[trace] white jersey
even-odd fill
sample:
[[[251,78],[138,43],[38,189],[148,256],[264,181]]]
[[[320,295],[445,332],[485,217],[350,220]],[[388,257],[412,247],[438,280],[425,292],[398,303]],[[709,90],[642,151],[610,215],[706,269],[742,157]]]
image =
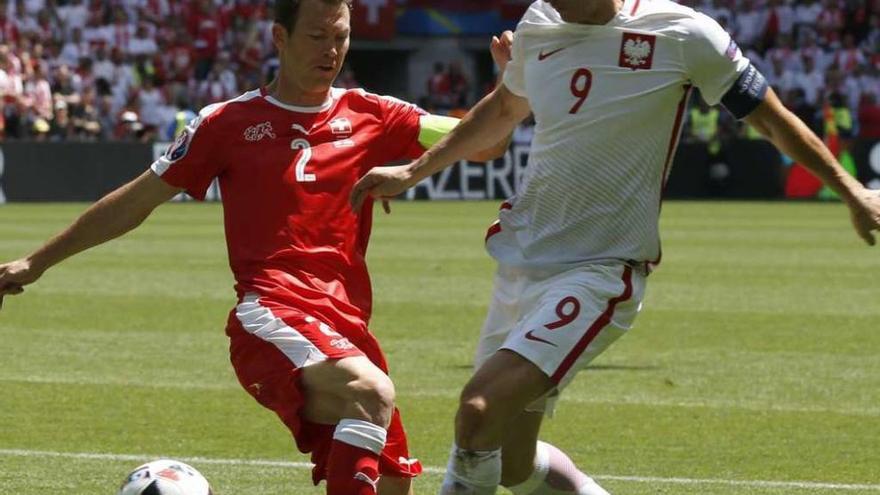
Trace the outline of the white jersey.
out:
[[[543,270],[566,269],[579,265],[603,261],[656,264],[660,259],[659,222],[661,196],[678,140],[690,87],[698,87],[708,104],[717,104],[750,64],[728,34],[713,19],[667,0],[626,0],[621,11],[606,25],[566,24],[548,2],[540,0],[533,3],[516,30],[512,60],[505,73],[504,84],[512,92],[528,99],[537,123],[528,166],[518,194],[503,205],[499,221],[490,228],[487,248],[502,264]]]

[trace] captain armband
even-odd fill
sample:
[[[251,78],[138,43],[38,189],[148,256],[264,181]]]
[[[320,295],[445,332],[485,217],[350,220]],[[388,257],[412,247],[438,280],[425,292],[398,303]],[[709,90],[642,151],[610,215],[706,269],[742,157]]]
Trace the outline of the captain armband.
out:
[[[725,108],[739,120],[745,118],[761,104],[765,99],[769,86],[767,80],[751,63],[748,68],[742,73],[732,87],[723,97],[721,101]]]
[[[455,118],[435,115],[425,115],[420,118],[420,130],[418,138],[420,144],[427,150],[437,143],[457,126],[460,120]]]

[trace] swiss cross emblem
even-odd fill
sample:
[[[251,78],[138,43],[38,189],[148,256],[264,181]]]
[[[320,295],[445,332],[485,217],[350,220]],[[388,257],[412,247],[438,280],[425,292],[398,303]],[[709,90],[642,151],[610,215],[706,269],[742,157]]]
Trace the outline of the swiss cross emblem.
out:
[[[619,59],[619,67],[628,68],[633,70],[646,69],[651,69],[656,41],[656,36],[634,33],[624,33],[622,41]]]
[[[337,118],[329,123],[330,128],[333,134],[337,136],[342,135],[352,135],[352,125],[350,120],[346,118]]]

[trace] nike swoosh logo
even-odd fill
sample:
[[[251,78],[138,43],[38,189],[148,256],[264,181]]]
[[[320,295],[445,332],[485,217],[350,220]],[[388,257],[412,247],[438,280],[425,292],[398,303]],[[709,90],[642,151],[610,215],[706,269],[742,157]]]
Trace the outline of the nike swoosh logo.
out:
[[[543,50],[539,53],[538,58],[539,61],[543,61],[548,58],[565,49],[565,47],[564,47],[545,53]]]
[[[546,344],[556,347],[558,347],[557,345],[551,342],[541,338],[534,335],[534,331],[533,330],[526,333],[525,336],[526,339]]]

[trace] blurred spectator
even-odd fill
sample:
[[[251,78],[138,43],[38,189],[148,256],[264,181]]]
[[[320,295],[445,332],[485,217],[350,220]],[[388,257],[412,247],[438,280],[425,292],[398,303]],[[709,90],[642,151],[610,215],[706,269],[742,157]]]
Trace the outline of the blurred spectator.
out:
[[[427,91],[429,102],[429,107],[441,112],[450,110],[452,108],[451,83],[448,72],[446,70],[445,65],[441,62],[434,63],[434,71],[427,83]]]
[[[69,36],[73,34],[77,29],[81,33],[88,21],[90,14],[87,6],[84,0],[71,0],[65,5],[59,6],[56,11],[59,20],[63,26],[65,34]]]
[[[158,51],[158,46],[154,38],[150,33],[148,25],[144,23],[140,23],[135,31],[134,36],[129,43],[129,53],[134,56],[143,55],[147,55],[151,56]]]
[[[214,59],[218,53],[222,29],[224,27],[216,6],[211,0],[196,0],[196,6],[187,20],[187,28],[194,41],[193,45],[195,49],[195,79],[202,80],[207,76],[213,64]]]
[[[859,111],[858,118],[860,131],[859,136],[866,139],[880,139],[880,104],[877,97],[874,94],[868,93],[863,96]]]
[[[738,42],[747,47],[753,46],[763,38],[764,32],[767,22],[767,11],[763,9],[756,9],[753,0],[742,0],[741,6],[737,13],[735,26],[735,30]]]
[[[78,65],[80,59],[84,57],[90,56],[91,52],[89,44],[83,39],[82,28],[77,27],[72,30],[70,38],[64,44],[59,57],[60,61],[70,66]]]
[[[732,11],[727,7],[728,1],[726,0],[711,0],[711,2],[703,8],[701,10],[707,15],[713,18],[723,26],[729,29],[732,23]]]
[[[793,31],[795,16],[794,10],[788,3],[783,0],[769,0],[766,10],[767,14],[764,29],[764,46],[771,49],[780,36],[790,37]]]
[[[461,61],[456,60],[451,63],[448,68],[448,74],[450,89],[451,104],[454,108],[463,109],[468,106],[468,99],[470,88],[470,84],[463,71]]]
[[[813,106],[817,105],[819,102],[825,87],[825,79],[824,75],[816,65],[813,57],[803,54],[802,59],[803,72],[798,75],[797,80],[797,86],[802,89],[807,103]]]
[[[689,141],[694,142],[704,143],[710,156],[717,156],[721,150],[720,121],[720,111],[716,108],[710,107],[701,97],[697,97],[698,105],[690,110],[689,115],[688,132],[685,138]]]
[[[350,89],[354,89],[362,87],[358,81],[356,80],[354,72],[350,66],[345,66],[342,71],[334,86],[341,88]]]

